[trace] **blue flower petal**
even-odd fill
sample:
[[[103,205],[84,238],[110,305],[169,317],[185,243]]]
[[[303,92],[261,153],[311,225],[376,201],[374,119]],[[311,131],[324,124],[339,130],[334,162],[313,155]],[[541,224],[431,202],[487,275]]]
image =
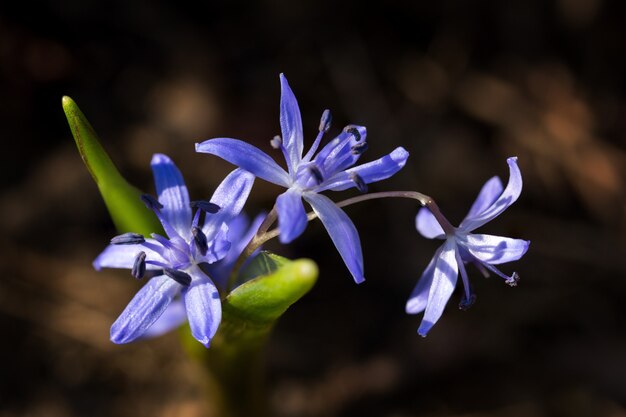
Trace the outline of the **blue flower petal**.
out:
[[[213,240],[217,233],[220,231],[223,224],[227,224],[240,213],[244,206],[253,185],[255,177],[250,173],[242,169],[236,169],[229,174],[221,183],[215,191],[210,201],[220,207],[220,210],[214,214],[207,215],[203,229],[208,241]]]
[[[358,174],[366,184],[375,182],[389,178],[401,169],[405,164],[409,154],[404,148],[398,147],[391,153],[379,159],[347,170],[336,174],[322,183],[316,191],[321,191],[329,189],[335,191],[340,191],[356,186],[351,177],[351,174]]]
[[[298,166],[302,158],[303,146],[303,132],[301,115],[297,101],[284,75],[280,73],[281,90],[280,113],[280,121],[283,145],[287,153],[286,157],[290,173],[295,174]]]
[[[279,238],[282,243],[289,243],[302,234],[306,227],[308,221],[300,192],[290,189],[278,196],[276,202],[276,206],[278,217],[278,224],[280,233]]]
[[[157,193],[159,201],[164,207],[160,210],[164,218],[174,229],[180,236],[188,240],[190,237],[191,213],[190,202],[187,188],[181,173],[174,163],[168,156],[161,154],[155,154],[152,159],[151,164]]]
[[[421,235],[429,239],[438,238],[440,239],[445,237],[445,233],[441,226],[432,213],[428,208],[422,207],[418,212],[416,219],[416,228]]]
[[[426,308],[423,319],[418,329],[418,334],[425,336],[441,316],[449,299],[455,288],[458,276],[458,265],[456,259],[456,245],[454,240],[447,240],[442,247],[440,256],[436,258],[434,271]]]
[[[498,176],[494,176],[484,184],[479,194],[465,218],[471,218],[475,216],[492,205],[503,192],[503,187],[502,182]],[[462,221],[460,225],[464,225]]]
[[[208,243],[208,249],[206,254],[203,258],[201,255],[198,256],[202,258],[202,261],[210,264],[218,261],[224,258],[228,254],[231,247],[231,242],[228,234],[229,228],[224,222],[220,229]]]
[[[500,264],[519,260],[525,254],[528,249],[530,242],[525,240],[482,234],[469,234],[467,237],[467,244],[465,245],[470,254],[483,262],[491,264]]]
[[[267,215],[265,212],[258,215],[251,221],[249,220],[248,216],[242,213],[229,223],[228,239],[232,242],[232,246],[225,260],[235,261],[243,251],[247,245],[252,239],[265,219]]]
[[[132,269],[137,255],[142,251],[146,253],[146,258],[153,261],[166,262],[158,250],[162,248],[152,239],[146,239],[146,244],[120,245],[108,245],[93,262],[93,267],[98,271],[104,268],[117,268]],[[147,264],[146,269],[159,269],[161,268],[153,265]],[[154,250],[150,248],[154,246]]]
[[[410,297],[406,304],[405,309],[408,314],[418,314],[424,311],[427,305],[431,286],[432,285],[436,262],[440,257],[443,245],[438,248],[427,267],[422,274]]]
[[[217,330],[221,320],[222,313],[220,296],[216,287],[207,275],[198,268],[196,267],[187,271],[192,277],[192,282],[189,287],[183,289],[183,296],[187,312],[189,323],[193,337],[200,342],[206,347],[209,347],[211,341]]]
[[[302,196],[313,208],[315,212],[320,219],[330,236],[356,283],[360,283],[364,281],[364,273],[363,258],[359,236],[357,231],[353,223],[344,211],[337,207],[335,203],[328,198],[322,195],[313,193],[306,193]]]
[[[219,288],[225,288],[233,267],[235,263],[247,245],[254,236],[267,214],[257,215],[251,224],[246,214],[240,214],[228,224],[228,239],[232,244],[226,256],[218,262],[207,265],[203,265],[203,268]]]
[[[180,300],[174,300],[163,313],[144,333],[142,337],[145,338],[151,338],[160,336],[169,332],[179,327],[187,321],[187,315],[184,303]]]
[[[197,143],[195,147],[197,152],[212,154],[217,156],[252,173],[256,176],[269,182],[285,187],[289,187],[291,182],[289,174],[282,168],[269,156],[259,149],[241,140],[226,138],[216,138]]]
[[[508,184],[500,196],[491,205],[474,215],[465,219],[459,228],[465,232],[469,232],[474,230],[495,218],[518,199],[521,192],[523,183],[521,173],[518,166],[516,156],[506,159],[509,166],[510,174]]]
[[[168,277],[164,276],[157,276],[148,281],[133,298],[119,317],[112,325],[110,335],[112,342],[119,344],[131,342],[142,336],[145,332],[164,312],[181,286],[176,282]]]

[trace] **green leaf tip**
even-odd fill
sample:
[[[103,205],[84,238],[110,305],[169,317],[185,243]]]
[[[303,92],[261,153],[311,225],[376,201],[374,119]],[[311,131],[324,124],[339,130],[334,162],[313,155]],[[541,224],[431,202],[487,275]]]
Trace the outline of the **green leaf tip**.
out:
[[[226,299],[223,306],[225,315],[233,315],[259,325],[269,324],[280,317],[289,307],[307,293],[314,285],[318,276],[318,267],[312,260],[306,259],[290,261],[277,255],[266,252],[260,252],[241,275],[252,274],[254,270],[259,276],[244,283],[231,292]]]
[[[84,163],[97,185],[116,228],[121,232],[135,232],[147,235],[153,232],[160,232],[162,228],[156,217],[140,200],[141,192],[136,188],[127,182],[119,172],[107,153],[102,146],[95,131],[74,100],[68,96],[62,96],[62,106],[79,152]]]

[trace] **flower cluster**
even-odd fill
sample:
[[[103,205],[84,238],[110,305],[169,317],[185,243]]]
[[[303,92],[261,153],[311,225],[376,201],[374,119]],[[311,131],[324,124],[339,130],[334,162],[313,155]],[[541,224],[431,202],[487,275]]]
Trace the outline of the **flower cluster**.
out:
[[[282,135],[271,140],[272,147],[281,151],[285,160],[286,170],[266,153],[242,140],[226,138],[210,139],[196,145],[196,151],[220,157],[239,167],[226,177],[209,200],[191,201],[181,173],[166,155],[155,154],[151,163],[158,197],[143,195],[142,200],[160,220],[165,236],[153,232],[149,237],[134,233],[116,236],[94,262],[94,267],[128,268],[136,279],[152,275],[111,327],[111,340],[116,343],[127,343],[142,337],[160,335],[188,320],[193,337],[208,347],[219,326],[221,318],[221,299],[228,288],[227,280],[239,258],[252,253],[251,244],[277,219],[279,228],[275,231],[282,243],[288,243],[302,235],[310,218],[319,217],[355,281],[364,282],[363,257],[359,235],[353,223],[344,211],[322,192],[344,190],[353,187],[366,194],[368,184],[389,178],[405,165],[409,153],[401,147],[374,161],[356,165],[367,148],[367,132],[364,126],[348,125],[333,139],[322,146],[324,136],[332,126],[329,110],[323,111],[317,136],[305,155],[302,121],[297,101],[285,77],[281,74],[280,126]],[[513,286],[517,281],[517,274],[507,277],[492,265],[518,260],[528,250],[528,241],[470,233],[501,213],[519,197],[523,185],[516,158],[509,158],[510,178],[506,189],[496,176],[486,183],[466,218],[458,228],[451,226],[432,201],[420,199],[427,207],[420,210],[417,216],[417,230],[426,237],[445,240],[422,275],[407,304],[407,312],[413,314],[425,312],[418,333],[425,336],[439,318],[456,285],[459,271],[465,288],[461,306],[468,307],[476,297],[471,292],[464,264],[471,262],[502,277]],[[277,197],[274,207],[267,216],[259,216],[251,222],[241,213],[256,176],[287,189]],[[378,193],[387,197],[406,196],[410,194]],[[312,207],[313,213],[307,214],[303,200]],[[359,201],[378,197],[372,193]]]
[[[180,294],[193,336],[207,347],[216,332],[221,319],[221,304],[219,291],[211,278],[202,268],[202,264],[212,264],[225,258],[228,254],[231,244],[228,238],[229,226],[241,212],[254,181],[254,176],[248,172],[238,169],[229,174],[219,186],[209,201],[191,202],[181,173],[172,161],[165,155],[157,154],[152,159],[152,167],[158,199],[147,195],[142,197],[147,206],[152,209],[160,221],[167,237],[153,233],[149,239],[139,234],[129,233],[113,238],[110,245],[96,258],[93,264],[97,271],[103,267],[131,269],[134,278],[142,278],[147,270],[157,270],[159,274],[151,279],[134,297],[111,328],[111,340],[116,343],[127,343],[141,337],[166,311],[174,299]],[[176,324],[175,317],[181,317],[182,305],[177,303],[167,315],[164,326],[170,327]],[[206,213],[204,225],[199,223],[202,211]],[[198,207],[193,216],[192,205]]]

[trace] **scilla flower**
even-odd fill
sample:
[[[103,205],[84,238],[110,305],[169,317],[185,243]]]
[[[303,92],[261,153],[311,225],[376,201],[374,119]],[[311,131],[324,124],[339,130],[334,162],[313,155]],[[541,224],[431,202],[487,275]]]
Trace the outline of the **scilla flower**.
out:
[[[486,274],[490,271],[503,278],[510,285],[515,286],[519,278],[517,273],[507,276],[497,269],[494,265],[518,260],[525,254],[529,246],[529,241],[483,234],[470,233],[495,218],[516,201],[522,191],[522,178],[517,163],[517,157],[507,158],[510,172],[509,182],[504,190],[502,183],[498,177],[491,178],[483,187],[465,219],[456,228],[451,225],[434,204],[419,210],[416,220],[417,230],[425,237],[445,240],[444,244],[437,249],[434,256],[422,275],[406,305],[407,314],[425,313],[417,333],[424,337],[441,316],[445,307],[455,288],[459,272],[464,286],[464,295],[459,306],[463,309],[468,308],[476,298],[472,294],[464,264],[473,263]]]
[[[111,327],[111,340],[115,343],[128,343],[142,336],[157,320],[180,293],[184,304],[184,308],[194,337],[208,348],[221,320],[221,304],[219,292],[212,280],[199,266],[204,263],[213,263],[225,257],[230,247],[228,239],[228,224],[242,209],[254,181],[253,175],[241,169],[235,170],[226,177],[209,201],[190,202],[186,186],[179,170],[166,155],[156,154],[151,161],[158,199],[144,194],[142,200],[159,218],[167,237],[153,233],[150,240],[139,234],[127,233],[113,238],[110,245],[97,257],[93,264],[97,270],[105,267],[130,269],[134,278],[142,278],[147,270],[155,270],[159,273],[145,284]],[[200,225],[201,212],[206,212],[204,225]],[[192,205],[198,208],[193,216]]]
[[[280,77],[281,85],[280,120],[282,137],[276,137],[270,142],[273,147],[281,150],[286,161],[287,171],[282,168],[268,155],[259,149],[241,140],[226,138],[211,139],[196,145],[196,151],[216,155],[270,182],[284,187],[288,190],[277,197],[276,206],[281,243],[289,243],[303,233],[307,224],[307,216],[302,199],[308,202],[322,222],[357,283],[363,281],[363,261],[358,232],[349,217],[331,200],[320,193],[326,190],[339,191],[354,187],[365,193],[367,184],[389,178],[403,167],[408,157],[408,152],[399,146],[388,155],[375,161],[360,165],[354,166],[367,147],[365,126],[348,126],[316,154],[324,134],[329,130],[331,122],[330,112],[326,109],[322,116],[317,137],[308,152],[303,156],[303,135],[301,115],[296,99],[285,78],[281,73]]]
[[[251,221],[243,212],[228,222],[228,239],[231,244],[227,254],[224,258],[214,263],[202,265],[202,268],[220,290],[226,288],[228,280],[237,260],[258,229],[263,220],[266,215],[259,215]],[[154,324],[146,330],[142,337],[148,338],[160,336],[184,324],[188,319],[184,303],[182,299],[175,299],[167,308]]]

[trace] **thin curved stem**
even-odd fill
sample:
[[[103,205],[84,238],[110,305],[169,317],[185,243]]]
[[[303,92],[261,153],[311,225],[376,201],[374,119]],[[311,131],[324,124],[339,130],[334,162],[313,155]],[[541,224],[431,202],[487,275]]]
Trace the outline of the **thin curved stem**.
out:
[[[416,200],[423,206],[427,207],[431,210],[446,232],[455,229],[440,212],[434,200],[430,197],[421,193],[413,191],[391,191],[389,192],[382,192],[366,194],[350,198],[336,203],[337,207],[344,207],[365,201],[384,198],[404,198]],[[279,235],[280,232],[278,228],[273,229],[259,237],[259,245]],[[315,212],[308,212],[307,216],[308,222],[318,217]]]
[[[337,207],[344,207],[365,201],[386,198],[404,198],[416,200],[423,206],[428,208],[437,219],[446,233],[453,231],[455,229],[442,214],[434,200],[430,197],[424,194],[414,191],[389,191],[387,192],[382,192],[359,195],[336,203]],[[266,242],[279,235],[280,232],[278,227],[271,230],[268,229],[273,225],[277,218],[277,213],[275,205],[262,224],[254,237],[248,244],[238,259],[229,280],[227,291],[230,291],[234,286],[237,275],[244,261],[257,249]],[[314,220],[318,216],[313,212],[308,212],[307,217],[308,221]]]

